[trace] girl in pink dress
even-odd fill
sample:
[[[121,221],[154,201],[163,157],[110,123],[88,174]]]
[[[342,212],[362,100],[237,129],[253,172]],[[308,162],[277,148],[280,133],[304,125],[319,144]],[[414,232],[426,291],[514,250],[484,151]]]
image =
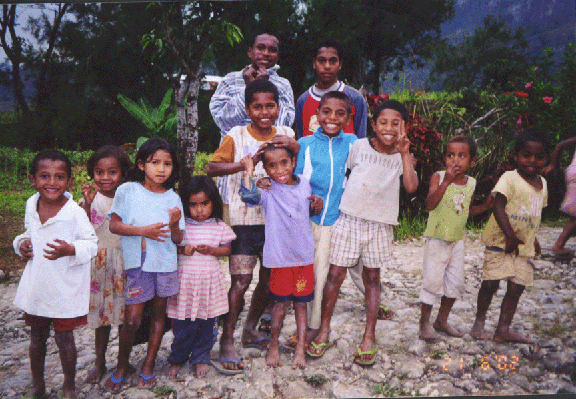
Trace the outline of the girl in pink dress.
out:
[[[227,297],[228,285],[219,264],[218,257],[227,256],[231,253],[231,243],[236,237],[231,228],[222,221],[222,201],[214,182],[208,176],[194,176],[180,193],[183,205],[186,226],[183,240],[178,248],[178,272],[180,284],[179,294],[169,299],[167,309],[168,316],[173,319],[173,326],[174,339],[168,361],[171,365],[168,374],[169,378],[174,379],[187,360],[195,367],[196,377],[202,377],[208,372],[210,361],[210,351],[216,341],[218,326],[218,316],[228,312],[228,301]]]

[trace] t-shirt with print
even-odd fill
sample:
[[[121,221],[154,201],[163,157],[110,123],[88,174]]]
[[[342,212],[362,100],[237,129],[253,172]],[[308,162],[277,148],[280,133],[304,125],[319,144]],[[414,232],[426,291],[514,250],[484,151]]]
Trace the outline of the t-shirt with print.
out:
[[[348,155],[347,168],[351,170],[345,186],[340,205],[340,211],[352,216],[364,219],[388,224],[397,225],[398,221],[400,189],[400,177],[403,172],[402,158],[400,153],[389,154],[381,153],[374,149],[367,138],[357,140],[353,145]]]
[[[541,213],[543,208],[547,206],[547,198],[548,196],[546,180],[542,177],[543,189],[537,190],[522,178],[516,170],[506,172],[502,175],[492,192],[503,194],[507,200],[505,210],[513,230],[519,240],[523,241],[525,244],[519,245],[519,255],[526,257],[535,257],[535,252],[534,242],[541,220]],[[492,214],[482,235],[482,242],[487,246],[494,246],[505,250],[506,239],[504,233],[498,225],[493,214]]]
[[[231,163],[240,162],[241,159],[248,154],[255,154],[261,145],[276,135],[284,135],[294,139],[294,132],[291,128],[283,126],[273,127],[270,135],[265,137],[259,136],[253,130],[251,124],[244,126],[237,126],[231,129],[228,134],[223,140],[220,146],[213,155],[211,161],[221,163]],[[265,221],[263,206],[248,208],[241,200],[239,193],[244,171],[241,171],[234,174],[230,175],[228,183],[229,215],[231,225],[263,225]],[[253,176],[255,180],[267,176],[261,161],[255,167]]]

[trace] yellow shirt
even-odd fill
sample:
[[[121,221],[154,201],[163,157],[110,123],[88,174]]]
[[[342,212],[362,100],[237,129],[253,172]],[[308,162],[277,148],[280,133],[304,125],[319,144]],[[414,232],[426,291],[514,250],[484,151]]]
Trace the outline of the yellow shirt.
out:
[[[547,204],[548,193],[546,180],[542,177],[543,189],[537,190],[528,183],[515,170],[506,172],[502,175],[492,192],[504,195],[507,199],[505,210],[513,230],[519,240],[525,243],[519,246],[519,255],[526,257],[535,257],[534,241],[541,222],[541,214],[542,210]],[[495,246],[505,250],[506,237],[498,225],[493,214],[492,214],[482,235],[482,242],[487,246]]]

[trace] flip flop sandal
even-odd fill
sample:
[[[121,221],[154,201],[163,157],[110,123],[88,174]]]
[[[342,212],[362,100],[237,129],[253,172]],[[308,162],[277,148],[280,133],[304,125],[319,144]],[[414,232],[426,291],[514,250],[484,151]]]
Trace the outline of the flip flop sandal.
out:
[[[122,390],[123,384],[126,378],[127,377],[123,377],[119,378],[114,377],[114,373],[113,371],[105,381],[109,379],[114,385],[115,386],[119,383],[120,383],[120,387],[116,390],[112,388],[108,388],[103,382],[100,386],[105,390],[113,394],[117,394]]]
[[[216,370],[222,374],[227,375],[235,375],[244,373],[244,368],[234,370],[232,369],[228,369],[223,366],[223,363],[232,363],[238,366],[242,361],[244,357],[240,356],[236,359],[226,358],[220,358],[210,359],[210,363]]]
[[[359,346],[356,353],[354,353],[354,362],[364,367],[368,366],[372,366],[375,362],[378,349],[377,347],[373,348],[372,350],[362,351],[361,350]],[[361,358],[362,355],[373,355],[370,359],[366,361],[362,361]]]
[[[258,331],[263,332],[269,334],[271,333],[271,328],[272,318],[270,314],[264,314],[260,319],[260,324],[258,328]]]
[[[318,344],[312,341],[306,352],[307,355],[313,358],[319,358],[323,356],[328,348],[333,344],[329,342],[329,341]],[[310,346],[314,347],[315,352],[311,352],[310,350]],[[319,348],[321,352],[317,353],[316,352]]]
[[[380,310],[381,308],[383,312],[383,316],[382,317],[378,317],[378,320],[388,320],[393,318],[395,314],[394,312],[390,310],[389,306],[385,306],[385,307],[382,305],[379,306],[379,312],[378,312],[380,315]]]
[[[262,337],[264,338],[259,338],[254,341],[244,344],[243,343],[243,348],[253,348],[265,351],[266,350],[268,349],[268,345],[264,345],[263,342],[269,343],[270,339],[266,338]]]
[[[152,379],[156,379],[155,373],[149,376],[145,376],[143,373],[139,373],[139,377],[141,377],[142,378],[144,382],[146,382]],[[140,385],[136,386],[140,389],[143,389],[150,390],[155,388],[156,386],[156,381],[154,384],[150,385]]]

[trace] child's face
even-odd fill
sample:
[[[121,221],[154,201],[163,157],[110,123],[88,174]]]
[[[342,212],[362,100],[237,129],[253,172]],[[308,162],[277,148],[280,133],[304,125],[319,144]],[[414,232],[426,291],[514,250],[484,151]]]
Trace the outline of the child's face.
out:
[[[472,163],[472,159],[470,155],[469,147],[467,143],[458,142],[448,143],[446,150],[445,159],[446,167],[449,168],[452,166],[454,166],[457,176],[463,175]]]
[[[202,191],[195,194],[191,194],[189,200],[189,210],[191,218],[199,222],[203,222],[212,216],[213,208],[212,202],[206,194],[206,193]]]
[[[330,137],[335,137],[348,123],[350,119],[350,116],[346,107],[346,103],[340,99],[334,98],[329,98],[322,102],[317,110],[318,123],[322,127],[324,134]]]
[[[256,37],[254,44],[248,50],[248,55],[252,62],[252,65],[257,68],[261,67],[268,69],[274,66],[278,60],[279,50],[278,41],[276,37],[268,34],[263,34]]]
[[[29,175],[29,179],[31,183],[39,193],[41,200],[47,203],[54,203],[60,201],[71,184],[73,179],[68,174],[65,162],[59,160],[43,159],[39,161],[37,170],[35,175]]]
[[[372,128],[376,134],[376,138],[383,146],[388,147],[393,146],[396,142],[400,133],[400,127],[403,119],[401,113],[393,109],[386,108],[381,111],[376,120],[377,121],[371,120]]]
[[[518,166],[518,170],[521,175],[528,177],[532,177],[540,173],[545,164],[547,159],[547,155],[542,144],[538,142],[528,141],[519,152],[513,156]]]
[[[99,160],[94,167],[94,183],[98,186],[100,193],[109,198],[113,198],[116,190],[123,181],[121,167],[116,157],[107,157]]]
[[[313,61],[313,67],[316,73],[317,79],[323,88],[327,88],[333,85],[337,80],[338,73],[342,66],[342,63],[336,50],[331,47],[321,47]]]
[[[252,101],[246,109],[246,111],[252,122],[252,124],[261,130],[266,130],[270,129],[277,118],[278,114],[278,103],[275,101],[272,93],[262,92],[264,93],[253,93]]]
[[[293,173],[295,166],[295,159],[291,157],[288,151],[282,148],[278,148],[266,152],[263,161],[264,168],[269,176],[278,183],[283,184],[293,185],[295,181],[294,180]]]
[[[166,182],[171,175],[173,168],[173,163],[172,158],[169,152],[165,150],[158,150],[144,163],[138,163],[138,168],[144,172],[145,178],[144,183],[159,186]]]

